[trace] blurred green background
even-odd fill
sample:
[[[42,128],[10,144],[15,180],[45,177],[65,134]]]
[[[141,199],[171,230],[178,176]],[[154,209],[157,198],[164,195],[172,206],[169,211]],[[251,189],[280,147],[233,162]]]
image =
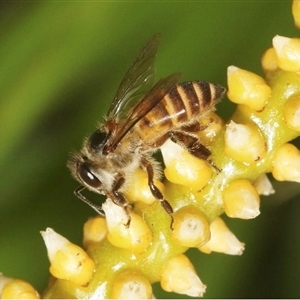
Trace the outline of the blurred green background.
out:
[[[260,60],[262,52],[271,45],[272,38],[277,34],[288,36],[299,36],[299,32],[294,28],[290,1],[256,1],[142,2],[25,2],[1,1],[0,6],[0,139],[0,269],[6,276],[22,278],[30,282],[41,291],[47,284],[49,266],[45,248],[39,232],[49,226],[76,243],[81,243],[82,225],[95,212],[75,198],[73,191],[77,184],[65,166],[71,149],[80,149],[83,137],[91,133],[106,111],[123,76],[144,43],[155,33],[161,32],[163,37],[156,65],[158,78],[177,72],[182,72],[182,80],[205,79],[226,86],[226,69],[230,64],[261,74]],[[275,196],[262,198],[261,215],[252,221],[225,218],[228,225],[241,241],[246,242],[246,249],[241,258],[219,254],[206,255],[194,250],[187,253],[197,267],[197,273],[208,287],[204,298],[289,298],[300,297],[300,185],[287,183],[277,183]],[[235,107],[225,99],[218,107],[218,111],[226,120],[232,113]],[[156,283],[155,294],[157,298],[173,298],[182,296],[163,292]]]

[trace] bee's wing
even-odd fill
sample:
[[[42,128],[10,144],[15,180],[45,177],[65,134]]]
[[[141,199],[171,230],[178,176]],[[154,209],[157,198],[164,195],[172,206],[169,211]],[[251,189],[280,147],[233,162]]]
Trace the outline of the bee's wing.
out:
[[[138,99],[149,90],[153,83],[154,73],[154,63],[158,48],[161,36],[160,34],[157,34],[152,37],[142,49],[132,65],[127,72],[119,87],[112,103],[106,117],[107,120],[122,119],[124,118],[130,109]]]
[[[131,129],[136,123],[140,120],[157,105],[170,90],[178,81],[180,76],[179,72],[169,76],[158,81],[148,93],[144,97],[141,101],[137,103],[135,107],[130,111],[124,124],[117,129],[115,134],[108,147],[115,149],[122,139]]]

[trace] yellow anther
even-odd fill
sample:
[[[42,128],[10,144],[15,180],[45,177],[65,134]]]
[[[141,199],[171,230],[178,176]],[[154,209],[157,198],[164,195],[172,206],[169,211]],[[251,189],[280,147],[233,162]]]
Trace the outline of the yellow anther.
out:
[[[244,179],[238,179],[229,183],[229,185],[223,190],[222,195],[224,206],[225,211],[226,215],[233,218],[250,219],[254,218],[260,214],[259,205],[260,207],[260,199],[258,193],[252,184],[248,180]]]
[[[106,219],[100,216],[96,216],[96,217],[91,218],[84,224],[83,233],[83,245],[86,247],[91,244],[101,242],[106,236],[108,231],[106,223]]]
[[[188,247],[197,247],[205,244],[210,238],[210,231],[209,224],[204,214],[199,210],[191,206],[187,206],[189,207],[184,207],[175,212],[173,217],[174,217],[172,237],[178,244]]]
[[[168,140],[161,148],[162,153],[164,161],[166,167],[164,171],[166,178],[171,182],[189,187],[194,191],[198,191],[205,186],[211,177],[212,173],[212,170],[209,164],[205,161],[197,158],[190,154],[189,152],[170,140]]]
[[[134,271],[126,271],[117,275],[112,284],[112,291],[111,298],[114,299],[151,299],[152,295],[152,287],[148,279],[141,273]]]
[[[256,125],[251,123],[245,124],[237,124],[232,121],[226,126],[225,137],[225,145],[224,149],[226,154],[231,157],[241,162],[249,163],[253,163],[259,160],[265,156],[266,152],[266,146],[265,141],[262,135]]]
[[[298,38],[289,38],[277,35],[273,39],[273,46],[275,50],[277,59],[277,63],[280,68],[286,71],[298,72],[300,69],[300,39]]]
[[[232,102],[240,104],[244,104],[256,111],[260,111],[264,108],[268,101],[272,89],[268,86],[263,78],[251,72],[238,68],[234,66],[230,66],[227,71],[228,91],[228,97]]]
[[[189,260],[185,255],[181,254],[166,262],[162,270],[161,279],[161,285],[164,290],[194,297],[202,297],[206,290],[206,286],[202,283],[200,279],[197,275],[193,266]]]
[[[50,262],[50,273],[56,278],[69,280],[79,285],[85,286],[90,280],[93,274],[95,267],[95,263],[87,254],[83,249],[76,245],[70,242],[62,236],[58,234],[53,230],[51,228],[47,228],[46,231],[41,231],[42,236],[46,245]]]
[[[241,243],[236,237],[228,228],[223,220],[219,217],[212,222],[210,226],[211,234],[211,239],[203,246],[198,249],[205,253],[218,252],[227,254],[232,255],[242,255],[244,248],[244,243]]]
[[[284,108],[284,117],[287,124],[290,128],[300,132],[300,96],[296,96],[291,98],[287,101],[287,102]]]
[[[300,153],[298,149],[293,145],[288,143],[281,146],[276,152],[273,161],[273,166],[272,173],[275,179],[282,181],[291,181],[300,182]]]
[[[272,72],[277,70],[278,69],[276,53],[273,47],[267,49],[264,53],[262,57],[261,63],[262,61],[262,66],[265,72]]]
[[[114,204],[111,200],[107,199],[105,203],[102,206],[106,216],[108,231],[107,238],[111,244],[117,247],[128,249],[134,252],[139,253],[143,252],[149,245],[152,240],[152,233],[150,229],[145,221],[141,216],[134,212],[130,212],[131,221],[128,227],[128,217],[126,213],[123,208],[119,206]]]
[[[153,204],[157,200],[152,194],[149,188],[148,181],[148,177],[147,173],[143,170],[142,169],[138,169],[131,175],[130,180],[130,185],[128,189],[124,192],[125,197],[131,202],[135,202],[140,201],[145,203],[149,205]],[[163,194],[164,191],[164,186],[162,182],[154,179],[154,183],[159,189]]]

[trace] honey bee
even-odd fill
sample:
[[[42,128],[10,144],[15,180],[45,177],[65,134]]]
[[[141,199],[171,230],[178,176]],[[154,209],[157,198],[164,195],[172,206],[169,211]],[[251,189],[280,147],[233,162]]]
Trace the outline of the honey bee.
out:
[[[193,132],[201,128],[199,118],[212,110],[225,93],[225,88],[218,85],[203,81],[190,81],[178,84],[180,74],[176,73],[161,79],[151,88],[154,74],[154,63],[161,35],[157,34],[152,37],[142,49],[132,65],[127,72],[119,87],[105,118],[104,123],[99,125],[97,129],[89,138],[85,139],[82,150],[72,156],[67,165],[73,175],[81,184],[74,192],[78,198],[89,205],[99,214],[105,216],[101,207],[88,200],[81,192],[86,188],[96,193],[105,195],[116,204],[124,208],[129,218],[128,227],[130,222],[130,207],[123,193],[130,184],[130,175],[138,168],[142,168],[147,172],[149,188],[152,194],[161,204],[172,220],[173,208],[164,197],[162,193],[154,183],[154,179],[159,178],[161,172],[159,163],[152,156],[167,139],[171,138],[183,146],[193,155],[206,161],[211,153],[199,140]]]

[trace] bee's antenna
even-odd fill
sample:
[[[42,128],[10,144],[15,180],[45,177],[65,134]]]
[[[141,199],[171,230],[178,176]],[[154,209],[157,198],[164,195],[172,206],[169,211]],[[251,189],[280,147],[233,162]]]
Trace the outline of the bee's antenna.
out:
[[[104,216],[105,216],[105,214],[102,209],[101,206],[96,205],[81,194],[81,190],[82,192],[85,188],[85,186],[79,186],[74,192],[75,196],[85,203],[87,204],[99,214],[99,215]]]

